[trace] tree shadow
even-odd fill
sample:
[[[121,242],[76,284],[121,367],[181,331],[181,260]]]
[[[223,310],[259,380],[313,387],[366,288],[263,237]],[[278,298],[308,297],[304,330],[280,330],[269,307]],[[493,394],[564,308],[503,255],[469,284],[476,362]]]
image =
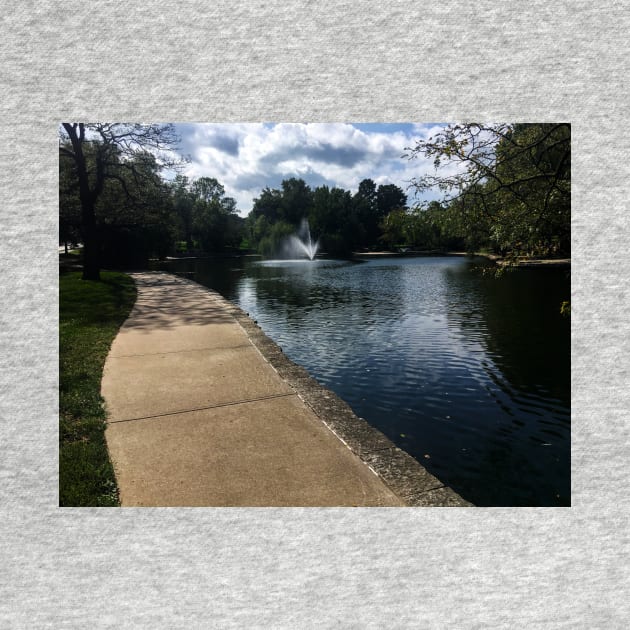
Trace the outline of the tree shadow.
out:
[[[224,298],[197,284],[171,275],[158,272],[132,274],[138,290],[138,299],[123,329],[149,332],[159,329],[166,330],[181,326],[192,325],[201,326],[211,324],[220,324],[235,323],[230,305],[226,305]]]

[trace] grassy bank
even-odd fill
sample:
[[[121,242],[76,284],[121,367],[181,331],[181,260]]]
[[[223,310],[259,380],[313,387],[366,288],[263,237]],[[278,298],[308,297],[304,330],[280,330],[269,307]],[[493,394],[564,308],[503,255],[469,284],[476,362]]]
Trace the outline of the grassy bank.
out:
[[[60,273],[60,401],[60,506],[118,506],[118,493],[112,466],[107,451],[104,434],[106,416],[100,392],[100,385],[104,363],[112,342],[135,302],[136,290],[131,278],[121,273],[101,272],[102,282],[83,281],[77,272]]]

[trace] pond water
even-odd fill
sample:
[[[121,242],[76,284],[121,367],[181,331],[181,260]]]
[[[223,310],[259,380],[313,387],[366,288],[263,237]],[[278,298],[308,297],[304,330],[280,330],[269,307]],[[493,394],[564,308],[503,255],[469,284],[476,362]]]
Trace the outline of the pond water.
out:
[[[570,298],[570,281],[567,269],[517,269],[495,278],[486,259],[457,257],[419,257],[353,261],[326,260],[304,261],[262,261],[250,258],[215,260],[184,260],[165,263],[160,268],[185,275],[216,290],[245,310],[292,360],[306,368],[314,378],[344,399],[354,411],[421,462],[429,471],[474,504],[482,506],[525,506],[570,505],[570,320],[559,315],[561,302]]]

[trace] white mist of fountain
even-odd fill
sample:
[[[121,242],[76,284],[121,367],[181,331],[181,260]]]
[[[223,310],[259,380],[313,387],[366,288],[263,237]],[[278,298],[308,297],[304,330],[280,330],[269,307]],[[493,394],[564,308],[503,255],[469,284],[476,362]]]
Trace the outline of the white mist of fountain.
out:
[[[315,257],[318,250],[319,241],[313,242],[310,231],[308,221],[305,217],[302,221],[297,234],[290,236],[285,246],[285,253],[291,257],[301,257],[305,255],[312,261]]]

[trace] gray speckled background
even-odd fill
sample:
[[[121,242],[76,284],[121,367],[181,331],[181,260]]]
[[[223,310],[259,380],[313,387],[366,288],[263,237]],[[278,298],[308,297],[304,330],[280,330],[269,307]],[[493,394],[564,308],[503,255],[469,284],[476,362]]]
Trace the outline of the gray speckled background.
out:
[[[245,2],[40,2],[7,3],[0,18],[0,195],[2,264],[0,446],[0,627],[5,628],[341,627],[356,628],[626,628],[629,621],[627,454],[629,438],[628,335],[628,98],[630,10],[627,1],[489,2]],[[573,507],[564,509],[61,509],[57,507],[57,122],[74,119],[93,121],[435,121],[455,119],[573,122]]]

